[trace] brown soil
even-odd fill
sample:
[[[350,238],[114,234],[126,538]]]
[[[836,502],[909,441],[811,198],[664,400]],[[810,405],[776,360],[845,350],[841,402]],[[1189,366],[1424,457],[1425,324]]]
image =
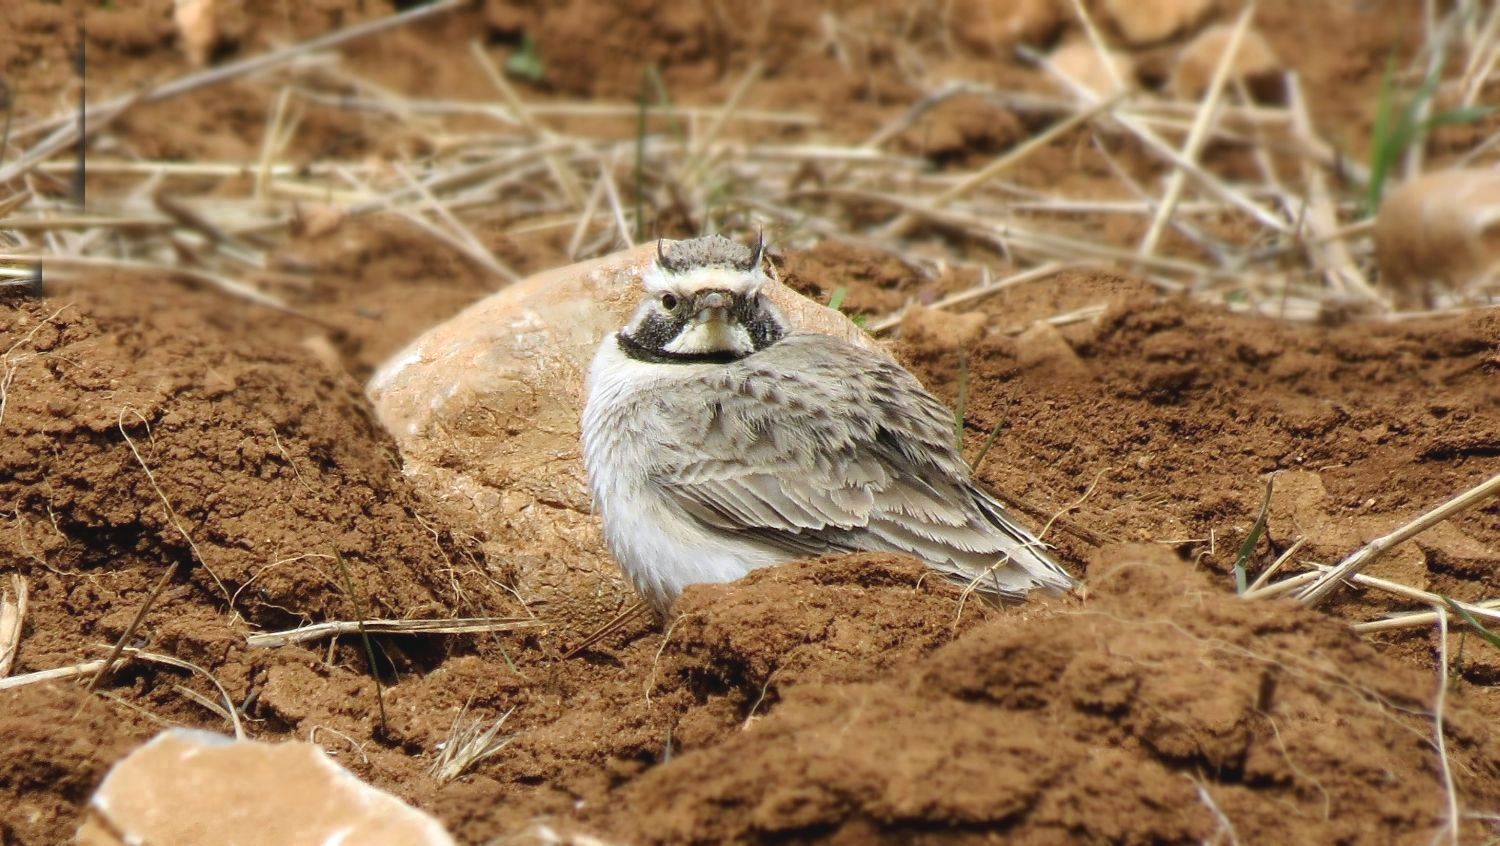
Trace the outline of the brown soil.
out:
[[[280,291],[304,316],[262,311],[162,280],[98,273],[35,301],[0,298],[0,570],[25,575],[32,594],[15,674],[93,659],[120,638],[168,566],[180,565],[134,638],[140,646],[202,666],[239,702],[257,739],[314,739],[362,777],[438,814],[463,842],[481,843],[539,822],[631,842],[880,841],[1429,843],[1446,808],[1432,727],[1438,639],[1429,628],[1361,638],[1339,624],[1407,606],[1347,591],[1321,611],[1234,599],[1230,569],[1274,472],[1277,494],[1253,572],[1305,535],[1311,557],[1328,562],[1500,469],[1500,318],[1492,311],[1422,322],[1315,327],[1233,317],[1110,273],[1080,273],[999,293],[964,314],[909,319],[895,350],[936,393],[953,402],[965,370],[969,454],[1002,425],[979,476],[1050,515],[1076,502],[1071,519],[1124,544],[1097,549],[1065,531],[1049,535],[1092,592],[1079,601],[1001,610],[963,599],[904,559],[857,555],[775,568],[733,585],[690,590],[669,632],[642,623],[572,660],[549,631],[483,637],[381,638],[375,669],[354,641],[252,650],[244,635],[323,619],[525,613],[493,541],[452,532],[408,489],[389,438],[374,424],[359,381],[408,338],[491,290],[485,274],[403,222],[371,217],[292,244],[278,257],[311,269]],[[719,103],[756,55],[770,68],[750,104],[824,113],[823,137],[859,140],[902,113],[917,94],[903,35],[937,68],[1043,92],[1046,83],[997,44],[947,34],[938,15],[886,15],[907,4],[776,3],[747,24],[708,4],[481,3],[443,21],[351,46],[345,59],[394,89],[455,98],[493,96],[461,45],[478,36],[498,59],[533,32],[552,72],[528,96],[635,98],[644,63],[655,62],[681,102]],[[62,843],[107,766],[164,723],[226,728],[178,687],[217,696],[200,675],[134,662],[90,695],[68,682],[0,692],[0,843]],[[167,4],[69,3],[0,8],[0,66],[23,118],[44,117],[73,95],[65,41],[74,12],[87,9],[93,84],[119,88],[181,73]],[[1287,2],[1262,3],[1262,30],[1297,66],[1330,136],[1359,152],[1386,54],[1416,16]],[[145,156],[254,158],[275,89],[248,83],[133,112],[119,135]],[[1462,808],[1500,813],[1500,651],[1455,632],[1445,737]],[[822,299],[843,287],[847,310],[875,316],[973,284],[965,275],[833,243],[776,257],[787,281]],[[1372,571],[1462,599],[1491,598],[1500,575],[1500,506],[1488,504],[1434,531]],[[386,2],[229,5],[226,58],[391,11]],[[1024,115],[987,123],[948,108],[907,133],[903,148],[942,164],[978,162],[1020,137]],[[376,119],[312,111],[292,153],[305,160],[398,152],[423,142],[386,135]],[[439,786],[426,770],[461,706],[490,719],[508,712],[509,745],[459,780]],[[504,234],[504,207],[479,237],[522,273],[563,262],[567,233]],[[1106,181],[1059,147],[1016,178],[1026,183]],[[1036,319],[1104,303],[1102,319],[1057,329],[1029,329]],[[845,57],[817,47],[826,10],[840,11]],[[1500,837],[1493,818],[1465,822],[1465,843]],[[384,679],[389,726],[378,726],[373,675]],[[1063,25],[1043,23],[1030,39],[1056,39]]]

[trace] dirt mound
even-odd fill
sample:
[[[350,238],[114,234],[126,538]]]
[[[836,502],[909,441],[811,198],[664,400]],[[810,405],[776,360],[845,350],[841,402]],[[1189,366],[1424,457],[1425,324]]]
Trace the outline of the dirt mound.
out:
[[[246,633],[356,616],[437,617],[499,612],[515,606],[473,550],[424,518],[400,477],[393,447],[371,418],[357,384],[294,342],[296,328],[278,333],[276,321],[224,307],[220,298],[126,276],[105,276],[52,300],[0,306],[0,559],[24,568],[32,596],[17,671],[54,668],[97,657],[122,636],[156,582],[173,561],[180,565],[132,643],[199,664],[216,676],[236,702],[253,704],[286,652],[247,648]],[[60,733],[54,742],[32,746],[26,732],[4,732],[7,760],[45,761],[89,781],[120,751],[122,738],[140,738],[152,724],[121,705],[110,722],[80,711],[76,697],[56,701],[57,721],[37,716],[52,700],[26,690],[6,694],[5,712]],[[216,701],[219,694],[199,677],[132,668],[115,680],[147,714],[173,722],[202,723],[206,713],[175,690],[181,683]],[[13,833],[27,842],[57,842],[73,820],[57,811],[40,813]],[[431,660],[420,643],[386,652],[387,669],[405,670]],[[87,795],[71,778],[57,782],[61,807]],[[354,695],[369,692],[367,678],[345,671]],[[356,649],[329,654],[363,667]],[[294,662],[317,663],[314,652],[294,651]],[[251,719],[280,718],[263,705]],[[81,769],[69,762],[82,756],[94,764]]]
[[[639,842],[920,842],[925,839],[990,842],[996,834],[1031,842],[1203,842],[1230,835],[1244,842],[1425,842],[1442,823],[1443,794],[1429,711],[1436,679],[1381,658],[1356,636],[1294,604],[1251,604],[1210,589],[1200,574],[1158,547],[1115,547],[1102,553],[1093,570],[1095,595],[1086,606],[1028,615],[1001,613],[934,653],[917,648],[888,673],[866,672],[860,681],[778,684],[781,702],[770,715],[704,749],[689,750],[630,784],[614,805],[631,811],[608,818]],[[1449,747],[1466,805],[1492,807],[1499,800],[1500,748],[1493,724],[1460,704],[1446,710]],[[787,585],[747,582],[723,593],[721,604],[693,603],[694,612],[737,619],[747,599]],[[804,602],[848,603],[835,618],[862,613],[864,594],[820,590],[821,572],[802,569]],[[727,684],[743,663],[733,651],[716,655],[703,666]],[[715,651],[707,643],[686,643],[679,628],[667,649],[684,654]],[[837,630],[801,631],[836,652]],[[951,621],[951,605],[925,623]],[[781,632],[768,626],[771,654]]]
[[[453,545],[435,529],[422,527],[415,503],[394,473],[398,461],[387,439],[369,416],[357,384],[297,346],[263,341],[243,321],[221,311],[214,298],[124,277],[97,279],[71,303],[55,301],[6,310],[7,386],[0,456],[0,509],[15,521],[0,547],[8,555],[45,564],[51,573],[96,571],[152,573],[175,559],[185,565],[187,584],[221,609],[232,609],[256,626],[278,627],[352,613],[340,584],[338,559],[375,600],[368,613],[387,617],[441,612]],[[78,589],[60,581],[43,588],[46,606],[53,590]],[[133,592],[119,584],[108,593]],[[377,539],[370,524],[385,527]]]

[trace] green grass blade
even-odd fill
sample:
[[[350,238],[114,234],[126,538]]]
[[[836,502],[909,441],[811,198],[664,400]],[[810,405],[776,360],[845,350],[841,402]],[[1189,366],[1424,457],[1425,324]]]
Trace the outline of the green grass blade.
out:
[[[1273,480],[1267,480],[1265,496],[1257,518],[1249,534],[1239,547],[1233,569],[1237,594],[1244,594],[1248,588],[1246,566],[1266,528],[1273,489]]]
[[[840,310],[848,291],[847,287],[839,287],[833,291],[828,303],[829,308],[835,310]]]
[[[1488,629],[1467,610],[1447,596],[1440,596],[1451,611],[1456,614],[1477,633],[1479,637],[1496,648],[1500,648],[1500,635]]]
[[[1496,106],[1474,106],[1445,111],[1430,117],[1420,125],[1424,131],[1437,127],[1466,124],[1479,121],[1496,112]]]
[[[541,80],[545,73],[545,65],[534,40],[529,34],[522,33],[518,49],[509,56],[504,65],[505,70],[514,76],[534,82]]]
[[[668,131],[678,142],[685,145],[688,141],[686,130],[676,111],[674,103],[670,96],[665,81],[660,72],[659,68],[654,64],[648,64],[645,69],[647,80],[651,85],[656,98],[657,105],[663,108],[668,122]]]
[[[1005,426],[1005,421],[1003,420],[996,424],[984,441],[978,453],[971,463],[972,473],[977,475],[982,466],[985,459]]]
[[[1399,151],[1394,145],[1395,83],[1395,56],[1393,51],[1388,58],[1377,96],[1377,106],[1371,130],[1371,147],[1370,180],[1366,202],[1368,212],[1372,214],[1378,209],[1388,174]]]

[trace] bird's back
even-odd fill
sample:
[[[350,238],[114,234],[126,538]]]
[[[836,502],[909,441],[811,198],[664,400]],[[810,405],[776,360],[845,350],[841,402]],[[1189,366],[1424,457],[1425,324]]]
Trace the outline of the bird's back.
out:
[[[777,560],[836,552],[872,550],[912,553],[939,571],[991,593],[1018,597],[1035,588],[1066,590],[1075,584],[1036,537],[1013,520],[999,503],[971,482],[968,467],[952,444],[952,414],[902,367],[884,356],[820,334],[792,334],[771,346],[728,364],[693,366],[654,365],[639,367],[602,347],[591,377],[585,447],[596,492],[618,498],[621,478],[671,516],[667,530],[682,534],[690,529],[741,553],[747,569]],[[611,508],[603,504],[607,535],[611,530]]]

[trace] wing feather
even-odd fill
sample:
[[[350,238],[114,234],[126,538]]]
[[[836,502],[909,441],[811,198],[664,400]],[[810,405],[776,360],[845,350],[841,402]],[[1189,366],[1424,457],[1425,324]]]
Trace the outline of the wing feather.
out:
[[[866,549],[912,553],[939,570],[997,593],[1023,594],[1034,586],[1062,590],[1075,584],[1038,539],[970,481],[968,468],[951,444],[951,414],[906,371],[885,357],[823,335],[795,334],[756,354],[698,377],[700,384],[657,394],[648,436],[652,479],[684,512],[703,525],[794,556]]]

